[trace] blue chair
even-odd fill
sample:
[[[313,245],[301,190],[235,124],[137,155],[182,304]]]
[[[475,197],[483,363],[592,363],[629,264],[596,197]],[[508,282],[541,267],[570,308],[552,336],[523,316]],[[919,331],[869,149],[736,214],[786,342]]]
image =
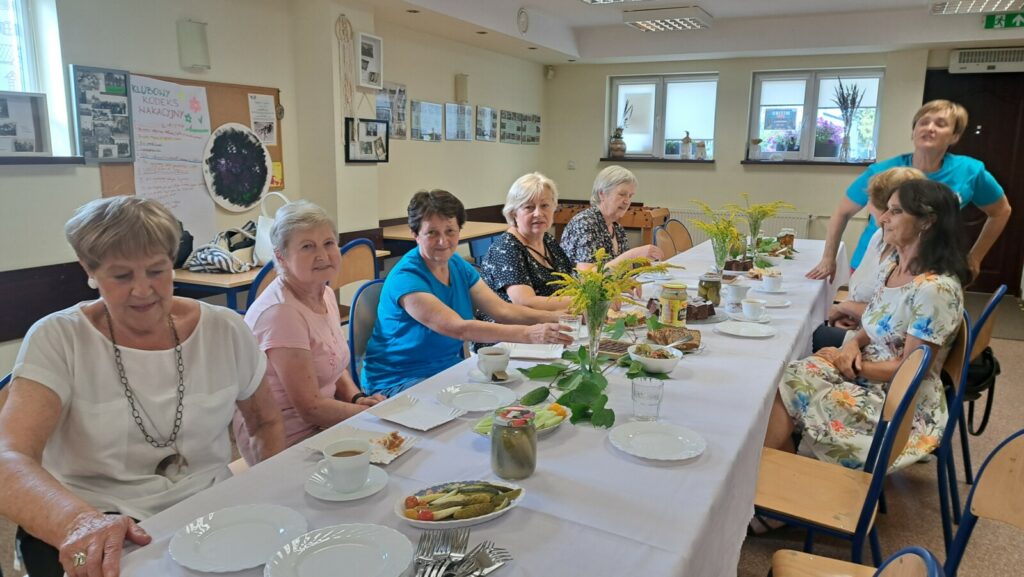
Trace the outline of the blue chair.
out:
[[[6,387],[5,386],[9,384],[12,378],[12,375],[13,374],[9,373],[3,377],[0,381],[0,390],[1,390]]]
[[[362,285],[354,295],[350,312],[348,341],[350,349],[350,374],[357,384],[359,383],[359,371],[362,359],[365,355],[367,344],[376,321],[380,296],[384,281],[380,279],[375,279]]]
[[[975,361],[989,345],[994,327],[994,320],[992,316],[1008,288],[1003,284],[995,291],[983,310],[972,330],[971,342],[972,350],[970,361]],[[960,438],[964,465],[965,481],[968,485],[973,483],[973,468],[971,464],[968,432],[970,431],[967,424],[968,419],[962,410],[959,416]],[[994,391],[990,390],[986,402],[985,421],[991,408]],[[969,415],[973,426],[974,403],[976,399],[967,399],[969,406]],[[980,434],[979,430],[976,434]]]
[[[947,552],[952,540],[952,525],[950,521],[950,509],[952,509],[954,521],[959,523],[960,499],[953,453],[953,439],[958,420],[962,414],[962,409],[968,363],[971,353],[971,328],[969,315],[965,311],[958,334],[951,347],[945,361],[942,372],[942,377],[948,410],[947,423],[935,452],[938,479],[939,503],[943,532],[944,542]]]
[[[952,546],[949,551],[944,568],[947,577],[955,577],[978,518],[983,518],[1007,523],[1024,530],[1024,482],[1024,428],[1006,439],[995,448],[985,461],[978,472],[976,482],[968,495],[961,522]]]
[[[755,501],[755,510],[757,514],[807,528],[804,552],[812,552],[815,533],[819,532],[852,541],[851,557],[854,563],[862,563],[864,541],[870,540],[873,565],[882,563],[881,549],[874,521],[886,474],[906,445],[911,433],[914,412],[918,404],[918,391],[932,356],[929,348],[922,345],[909,353],[896,371],[891,381],[879,421],[862,471],[857,470],[769,448],[763,449]]]
[[[852,577],[945,577],[938,559],[928,550],[920,547],[913,546],[902,549],[890,557],[877,569],[824,557],[816,556],[792,550],[779,550],[773,555],[771,572],[774,577],[835,577],[840,575]]]
[[[246,308],[251,307],[256,299],[277,276],[273,260],[264,265],[255,278],[249,288]]]

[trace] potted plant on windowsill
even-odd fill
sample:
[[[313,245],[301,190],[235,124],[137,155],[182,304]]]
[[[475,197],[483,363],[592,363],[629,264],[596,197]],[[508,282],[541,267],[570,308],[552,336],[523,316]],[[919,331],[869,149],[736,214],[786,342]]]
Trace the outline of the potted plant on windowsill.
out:
[[[843,131],[842,127],[823,118],[818,118],[816,123],[814,157],[833,157],[837,156],[843,137]]]
[[[843,85],[841,78],[838,78],[838,86],[836,86],[833,98],[833,102],[839,109],[844,122],[843,133],[838,158],[840,162],[849,162],[850,132],[853,126],[854,116],[861,103],[864,96],[864,92],[856,83],[848,86]]]

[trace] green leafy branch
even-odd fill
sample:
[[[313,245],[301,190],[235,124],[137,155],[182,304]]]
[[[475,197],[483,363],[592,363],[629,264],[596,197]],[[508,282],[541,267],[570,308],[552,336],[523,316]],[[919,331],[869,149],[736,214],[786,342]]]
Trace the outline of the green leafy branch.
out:
[[[554,388],[560,392],[556,400],[560,404],[569,408],[572,412],[571,422],[575,424],[582,422],[589,422],[596,427],[610,427],[614,425],[615,415],[613,410],[606,408],[607,396],[604,392],[609,383],[602,372],[592,372],[585,369],[589,366],[590,357],[587,348],[581,346],[577,352],[564,352],[562,358],[571,362],[567,364],[541,364],[528,368],[518,368],[530,380],[552,380]],[[542,387],[524,396],[535,403],[546,401],[547,395],[538,401],[539,391],[548,389]],[[611,357],[599,355],[598,362],[614,361]],[[615,364],[609,363],[605,370]]]

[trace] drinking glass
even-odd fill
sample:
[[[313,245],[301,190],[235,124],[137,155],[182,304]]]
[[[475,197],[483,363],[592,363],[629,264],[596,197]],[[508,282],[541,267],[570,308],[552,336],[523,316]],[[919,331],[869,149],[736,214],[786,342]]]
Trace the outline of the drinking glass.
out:
[[[564,314],[559,316],[559,324],[561,325],[570,327],[570,330],[562,332],[565,332],[573,338],[573,343],[565,348],[568,350],[576,350],[580,347],[579,338],[579,334],[581,326],[581,315]]]
[[[634,409],[634,419],[638,421],[657,421],[664,390],[664,380],[649,378],[631,379],[633,405]]]

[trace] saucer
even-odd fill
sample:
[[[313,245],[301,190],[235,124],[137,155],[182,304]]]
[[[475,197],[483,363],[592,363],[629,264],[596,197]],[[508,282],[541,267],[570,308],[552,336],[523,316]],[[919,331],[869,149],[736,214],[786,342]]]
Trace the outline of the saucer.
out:
[[[503,381],[499,381],[487,378],[479,369],[470,369],[468,376],[469,380],[473,382],[479,383],[501,385],[508,385],[520,382],[523,378],[521,373],[510,367],[505,371],[509,378]]]
[[[326,458],[319,461],[314,472],[304,485],[306,492],[316,498],[329,501],[348,501],[360,499],[377,493],[387,485],[389,475],[381,468],[370,464],[368,480],[362,487],[352,492],[341,492],[334,489],[327,475],[327,467]]]
[[[742,322],[759,323],[763,324],[771,322],[771,317],[766,313],[758,319],[754,319],[748,318],[744,313],[740,312],[738,313],[730,313],[730,317],[732,320]]]
[[[766,308],[784,308],[789,307],[792,303],[789,299],[766,299]]]
[[[787,291],[785,289],[773,290],[768,290],[758,286],[759,287],[754,287],[750,290],[757,292],[768,294],[786,294]]]

